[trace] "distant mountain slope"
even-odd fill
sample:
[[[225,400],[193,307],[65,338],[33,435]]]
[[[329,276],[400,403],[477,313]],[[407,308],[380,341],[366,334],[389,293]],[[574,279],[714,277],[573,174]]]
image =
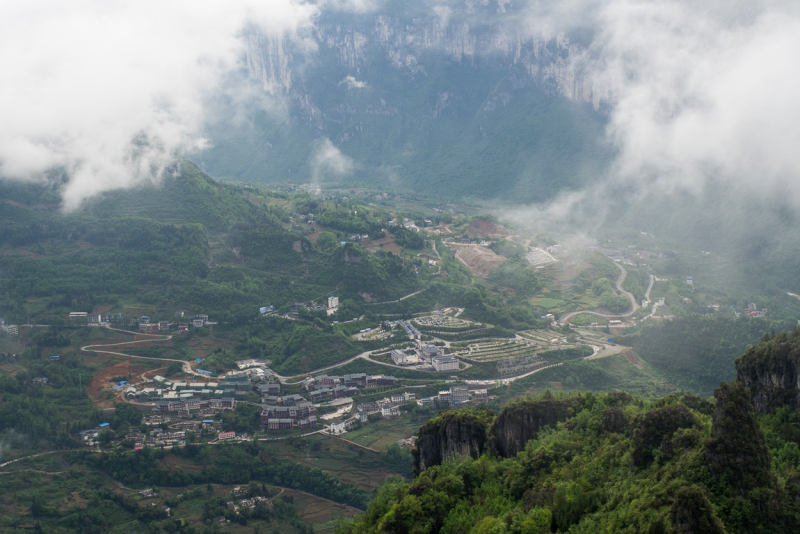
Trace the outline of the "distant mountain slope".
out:
[[[575,65],[582,51],[582,35],[547,35],[519,25],[520,10],[510,4],[478,6],[450,1],[447,21],[423,1],[402,4],[388,2],[375,12],[349,16],[336,12],[323,12],[311,37],[318,49],[311,55],[288,42],[250,33],[247,59],[251,77],[287,106],[288,116],[254,112],[244,126],[241,121],[224,123],[209,132],[215,147],[196,157],[202,168],[211,174],[255,182],[279,181],[302,182],[314,179],[340,179],[314,163],[315,151],[326,137],[356,164],[349,181],[381,181],[392,187],[413,187],[448,196],[501,197],[527,201],[548,198],[561,189],[579,187],[601,172],[613,153],[603,142],[604,117],[595,110],[601,94]]]
[[[116,191],[95,199],[79,212],[64,214],[59,209],[59,196],[43,185],[0,183],[0,316],[13,322],[56,321],[70,311],[91,311],[98,307],[117,310],[146,308],[167,316],[177,309],[201,309],[223,321],[256,316],[259,307],[319,299],[335,293],[343,299],[361,300],[357,292],[366,290],[377,300],[395,299],[419,289],[422,283],[397,256],[350,251],[350,263],[344,246],[326,253],[315,249],[307,239],[290,231],[288,225],[263,203],[288,203],[268,193],[216,182],[191,163],[184,162],[158,186]]]
[[[263,210],[248,201],[243,189],[234,185],[213,180],[192,163],[186,160],[182,160],[171,176],[166,179],[157,187],[145,186],[129,190],[118,190],[107,193],[101,197],[90,202],[85,211],[99,217],[117,217],[134,216],[152,218],[163,222],[179,224],[193,223],[202,224],[208,229],[223,230],[237,223],[252,223],[265,220]]]

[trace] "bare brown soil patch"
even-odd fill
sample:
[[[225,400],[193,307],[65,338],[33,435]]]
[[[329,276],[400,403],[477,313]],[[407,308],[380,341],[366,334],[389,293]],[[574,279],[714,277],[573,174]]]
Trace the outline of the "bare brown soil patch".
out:
[[[168,454],[160,461],[172,472],[178,469],[190,472],[198,472],[202,470],[202,466],[193,464],[193,463],[185,459],[179,457],[173,454]]]
[[[18,370],[17,368],[11,365],[10,365],[4,364],[6,365],[0,365],[0,370],[10,374],[12,376],[14,376]]]
[[[375,252],[379,250],[383,250],[389,252],[391,252],[396,255],[400,255],[403,249],[394,241],[394,237],[386,230],[384,230],[384,237],[379,239],[373,240],[369,239],[361,241],[361,245],[371,252]]]
[[[68,508],[70,506],[76,506],[80,508],[86,508],[88,501],[80,497],[79,492],[75,491],[70,492],[70,497],[67,498],[67,502],[64,503],[64,508]]]
[[[463,233],[468,237],[473,238],[482,238],[494,236],[503,237],[507,237],[509,233],[507,229],[501,225],[492,222],[479,219],[476,219],[471,221]]]
[[[643,365],[634,351],[629,349],[622,352],[622,355],[626,360],[639,369],[643,369]]]
[[[228,343],[222,340],[216,339],[210,336],[201,338],[197,337],[193,338],[188,344],[197,354],[199,357],[204,358],[206,357],[218,348],[230,348]]]
[[[482,247],[477,245],[458,245],[456,253],[456,259],[469,268],[473,275],[483,279],[487,279],[491,269],[503,262],[504,258],[498,255],[486,247]]]
[[[114,399],[106,399],[105,395],[107,383],[115,376],[128,376],[128,374],[132,374],[130,362],[126,360],[101,370],[93,376],[90,382],[87,386],[87,390],[94,405],[101,408],[109,408],[114,406]]]

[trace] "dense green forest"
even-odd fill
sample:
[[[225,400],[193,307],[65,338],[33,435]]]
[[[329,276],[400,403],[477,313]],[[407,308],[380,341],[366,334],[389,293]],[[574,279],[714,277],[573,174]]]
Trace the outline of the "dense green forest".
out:
[[[675,319],[662,324],[645,326],[639,332],[614,337],[618,343],[631,346],[641,357],[656,369],[676,387],[694,392],[704,397],[710,396],[720,380],[732,380],[736,375],[733,363],[750,345],[758,343],[765,333],[790,329],[792,324],[762,319],[739,318],[697,315]]]
[[[462,428],[470,425],[472,438],[495,436],[482,455],[428,467],[412,482],[390,481],[381,488],[362,517],[338,527],[339,533],[396,532],[491,533],[602,532],[708,532],[719,533],[788,532],[800,529],[800,512],[795,501],[800,454],[795,438],[800,424],[795,417],[785,426],[776,425],[776,416],[755,414],[747,390],[738,382],[722,384],[715,392],[716,404],[690,395],[674,395],[654,401],[619,393],[550,397],[510,404],[497,418],[468,418],[468,412],[457,416]],[[519,454],[504,454],[502,445],[509,422],[501,423],[505,410],[542,414],[531,423],[539,427]],[[446,413],[426,424],[434,434],[453,420]],[[522,419],[514,419],[512,425],[523,425]],[[451,439],[464,439],[464,431]]]

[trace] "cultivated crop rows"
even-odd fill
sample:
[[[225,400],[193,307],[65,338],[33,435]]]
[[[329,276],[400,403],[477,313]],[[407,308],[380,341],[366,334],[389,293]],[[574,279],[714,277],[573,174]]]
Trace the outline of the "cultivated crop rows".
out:
[[[506,376],[520,374],[548,364],[549,362],[537,355],[530,355],[518,359],[497,361],[497,366],[498,374]]]
[[[413,320],[418,326],[427,327],[435,327],[453,329],[476,327],[482,326],[481,323],[447,316],[424,316]]]
[[[479,362],[487,362],[514,359],[535,354],[538,348],[525,342],[516,340],[510,341],[493,341],[468,344],[468,353],[461,353],[460,355],[467,359]]]
[[[550,343],[558,339],[563,339],[563,335],[556,332],[545,330],[529,330],[518,333],[523,337],[537,341],[542,341]]]

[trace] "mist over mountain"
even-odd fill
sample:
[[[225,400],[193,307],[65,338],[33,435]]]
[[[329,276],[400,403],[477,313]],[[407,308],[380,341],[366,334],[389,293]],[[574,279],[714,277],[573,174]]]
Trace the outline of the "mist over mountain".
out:
[[[560,32],[546,25],[520,22],[521,9],[508,3],[453,2],[437,5],[419,1],[404,3],[383,3],[364,13],[323,10],[304,42],[275,38],[253,28],[245,33],[247,74],[284,105],[284,113],[255,112],[244,122],[224,121],[208,131],[213,146],[195,158],[208,173],[253,182],[277,181],[340,180],[385,184],[390,187],[412,187],[436,194],[538,201],[551,197],[559,190],[576,188],[600,177],[615,151],[604,140],[605,115],[600,109],[603,92],[592,86],[578,63],[588,44],[586,28]],[[314,167],[321,145],[332,146],[356,163],[348,174]],[[309,52],[308,39],[315,45]]]

